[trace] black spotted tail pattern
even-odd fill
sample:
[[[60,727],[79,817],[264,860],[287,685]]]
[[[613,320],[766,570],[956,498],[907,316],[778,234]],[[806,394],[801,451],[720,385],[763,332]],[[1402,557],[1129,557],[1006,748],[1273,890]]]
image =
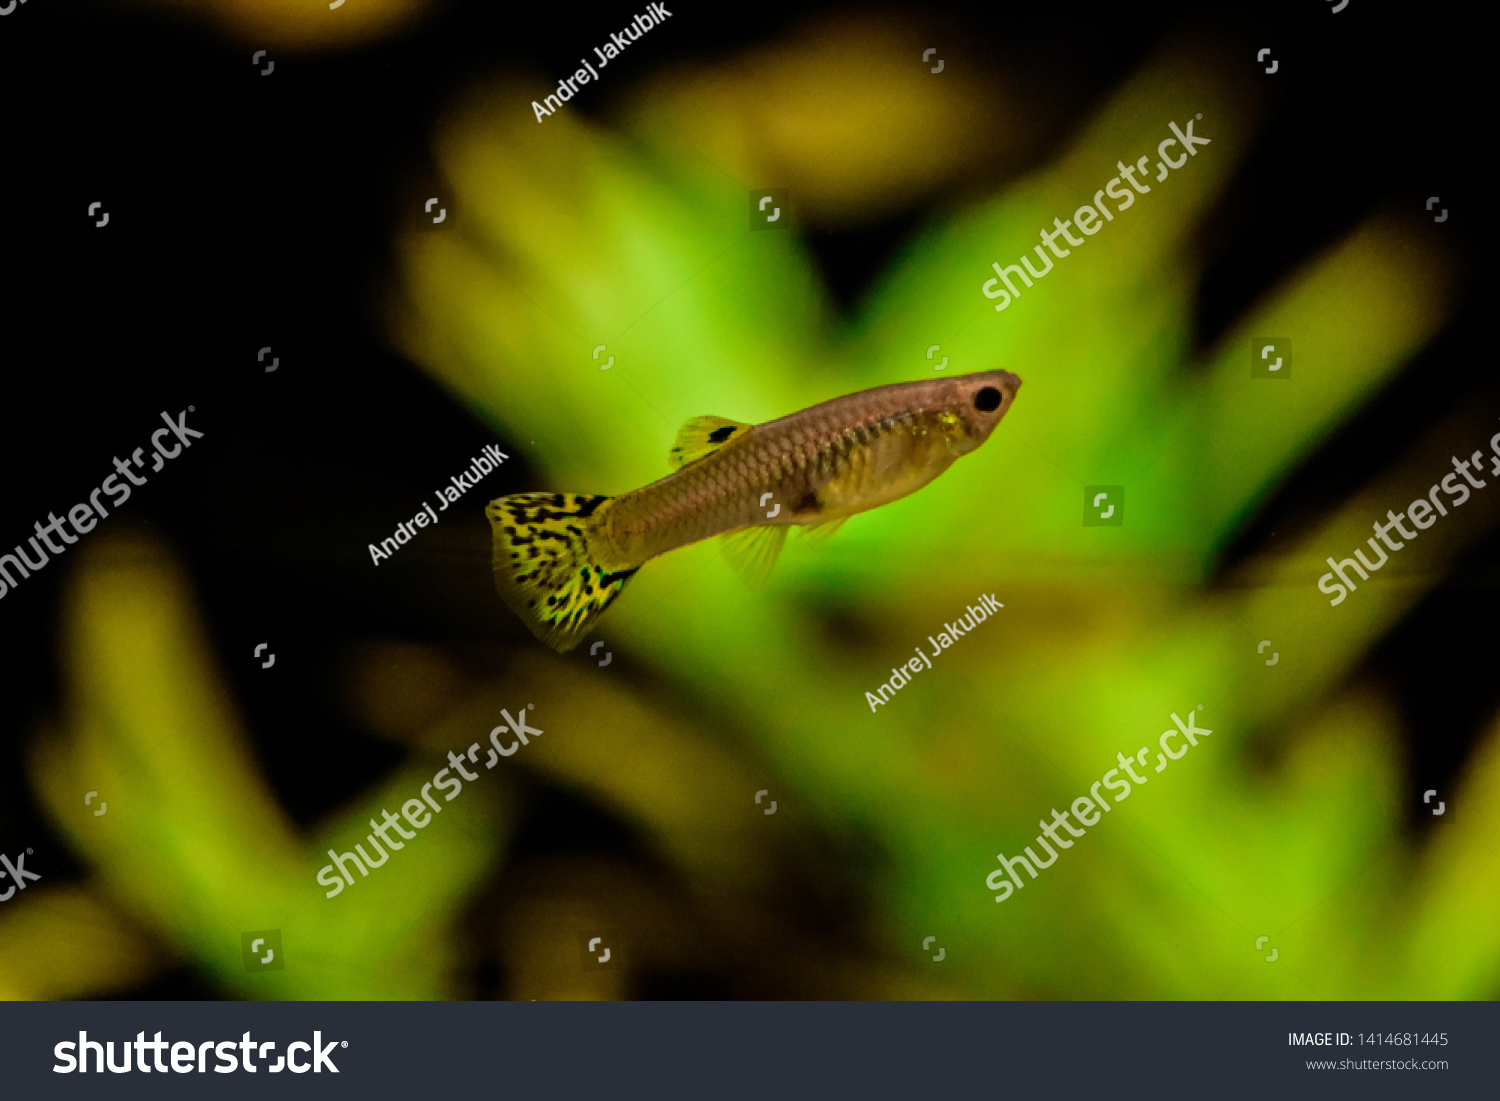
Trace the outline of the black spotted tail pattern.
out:
[[[607,569],[602,563],[611,559],[599,521],[612,497],[598,495],[533,492],[506,496],[491,501],[485,508],[493,529],[493,568],[498,594],[540,640],[562,653],[574,647],[585,637],[599,617],[618,596],[636,569]]]

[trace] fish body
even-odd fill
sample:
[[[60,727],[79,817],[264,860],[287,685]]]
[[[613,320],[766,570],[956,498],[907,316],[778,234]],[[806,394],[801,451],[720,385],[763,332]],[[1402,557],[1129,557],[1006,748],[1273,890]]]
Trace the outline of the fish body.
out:
[[[684,425],[668,457],[676,471],[649,485],[615,497],[561,493],[524,493],[497,498],[486,508],[494,532],[494,566],[498,593],[540,639],[561,651],[577,645],[642,564],[668,551],[720,535],[731,535],[731,557],[753,580],[764,579],[791,526],[830,531],[850,516],[892,502],[927,485],[961,457],[982,445],[1009,409],[1022,382],[1015,374],[997,370],[934,380],[889,385],[837,398],[757,426],[715,417],[695,417]]]

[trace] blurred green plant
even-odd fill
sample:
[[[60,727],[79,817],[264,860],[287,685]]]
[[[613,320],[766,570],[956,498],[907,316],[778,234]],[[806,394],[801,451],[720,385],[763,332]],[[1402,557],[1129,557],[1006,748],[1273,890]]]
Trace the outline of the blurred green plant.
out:
[[[178,12],[214,23],[225,34],[262,48],[304,52],[359,46],[405,29],[425,15],[430,0],[367,0],[346,4],[346,0],[322,0],[318,3],[307,3],[300,0],[145,0],[144,6]]]
[[[210,981],[234,996],[318,999],[432,998],[452,993],[455,903],[468,895],[503,845],[507,823],[498,777],[465,793],[420,834],[425,852],[392,854],[399,874],[376,872],[329,900],[312,878],[330,846],[346,852],[369,831],[366,820],[412,796],[436,769],[434,754],[398,770],[315,837],[299,840],[256,765],[180,571],[160,544],[114,537],[84,549],[62,625],[68,692],[63,726],[38,740],[31,771],[46,807],[93,872],[92,886],[109,896],[123,926],[173,947]],[[60,965],[78,948],[69,940],[32,941],[32,974],[22,996],[47,997],[107,990],[140,974],[122,951],[110,956],[89,945],[83,948],[96,970],[76,977]],[[287,969],[247,975],[240,952],[239,932],[282,927]],[[98,818],[83,803],[84,788],[102,791],[109,811]]]
[[[791,140],[801,149],[793,209],[823,210],[821,183],[847,197],[847,162],[878,146],[903,160],[906,139],[958,150],[967,88],[944,94],[902,53],[870,48],[856,32],[798,70],[773,50],[734,70],[678,70],[648,86],[612,132],[561,112],[539,128],[521,109],[533,88],[509,83],[476,94],[438,135],[437,156],[467,215],[451,234],[409,238],[395,332],[409,354],[528,452],[551,488],[612,494],[660,477],[673,429],[698,413],[759,422],[856,389],[932,374],[923,350],[940,343],[953,371],[1008,367],[1027,381],[1016,408],[989,446],[922,493],[851,522],[821,554],[791,547],[767,591],[748,595],[707,545],[647,565],[600,629],[775,763],[797,815],[832,834],[871,834],[890,857],[878,889],[887,951],[914,963],[924,934],[948,945],[947,981],[976,996],[1237,997],[1483,997],[1497,990],[1497,876],[1473,874],[1500,839],[1482,798],[1498,784],[1493,733],[1468,771],[1464,823],[1421,852],[1399,829],[1404,797],[1394,709],[1376,688],[1345,682],[1362,657],[1495,517],[1489,502],[1403,553],[1413,556],[1337,610],[1314,587],[1326,553],[1345,547],[1448,447],[1472,448],[1480,426],[1456,420],[1281,556],[1259,558],[1226,586],[1208,584],[1218,553],[1302,458],[1392,375],[1443,323],[1451,278],[1447,261],[1417,228],[1376,216],[1283,280],[1198,363],[1189,358],[1200,220],[1227,185],[1254,129],[1254,96],[1206,46],[1168,48],[1111,97],[1053,164],[929,228],[879,284],[852,324],[839,324],[797,235],[745,231],[746,195],[786,161],[736,135],[774,133],[785,116],[756,117],[732,91],[765,75],[770,101],[786,103],[777,80],[811,83],[858,56],[863,98],[928,106],[918,118],[870,116],[852,130],[804,112]],[[1017,852],[1054,805],[1064,807],[1106,768],[1199,702],[1216,734],[1205,750],[1121,807],[1036,884],[998,907],[983,884],[997,851]],[[1009,262],[1141,153],[1194,117],[1210,144],[998,315],[979,292],[994,259]],[[1006,608],[873,716],[863,693],[981,591],[996,591]],[[1300,367],[1282,383],[1249,378],[1248,342],[1259,333],[1291,337]],[[1130,512],[1123,528],[1081,527],[1083,485],[1125,484]],[[1283,657],[1268,670],[1255,646],[1269,636]],[[1265,934],[1281,949],[1273,968],[1253,946]],[[1025,109],[1014,101],[990,110],[993,128]],[[600,342],[617,358],[606,375],[589,358]],[[898,184],[872,173],[870,206]]]
[[[682,550],[645,567],[602,626],[619,665],[650,671],[643,683],[613,682],[532,644],[508,671],[476,680],[446,677],[441,656],[401,660],[405,680],[371,657],[355,695],[370,728],[415,745],[411,763],[306,840],[297,837],[256,768],[177,569],[162,549],[100,540],[74,578],[63,632],[68,711],[36,744],[32,779],[93,878],[46,901],[63,929],[111,928],[85,946],[89,975],[35,921],[5,915],[0,950],[0,994],[37,997],[99,992],[140,980],[143,957],[188,958],[233,995],[354,998],[451,996],[461,943],[454,913],[503,855],[514,806],[498,771],[423,833],[424,859],[325,901],[312,878],[330,845],[347,848],[369,817],[431,776],[435,751],[467,743],[523,691],[549,730],[515,766],[580,791],[643,831],[729,942],[778,944],[808,996],[1433,998],[1494,996],[1500,964],[1500,730],[1486,732],[1451,803],[1464,813],[1421,850],[1403,833],[1397,712],[1376,686],[1349,682],[1348,672],[1495,517],[1493,499],[1476,499],[1335,610],[1314,587],[1324,556],[1350,546],[1401,491],[1424,488],[1438,453],[1475,444],[1478,426],[1459,415],[1290,548],[1210,585],[1215,556],[1302,457],[1405,362],[1446,317],[1447,262],[1416,230],[1375,218],[1286,279],[1201,362],[1190,362],[1197,223],[1228,182],[1253,128],[1253,97],[1205,47],[1168,50],[1113,96],[1054,164],[934,223],[878,284],[852,323],[839,321],[796,234],[747,232],[748,189],[792,182],[794,214],[828,224],[895,209],[1002,164],[1024,131],[1025,101],[996,87],[930,78],[897,36],[868,21],[714,69],[681,68],[645,86],[611,132],[561,112],[538,127],[527,105],[541,85],[488,87],[451,113],[435,148],[463,215],[448,232],[404,238],[391,329],[408,354],[519,445],[555,489],[615,493],[662,476],[675,427],[703,412],[760,421],[863,387],[932,374],[924,349],[940,343],[953,372],[1006,366],[1027,383],[996,439],[923,492],[853,521],[816,554],[793,541],[766,589],[747,594],[710,544]],[[1028,889],[997,906],[984,878],[1114,761],[1199,702],[1213,738],[1106,818]],[[999,315],[979,292],[992,260],[1012,258],[1180,121],[1214,142]],[[512,996],[589,996],[555,934],[570,913],[596,920],[635,888],[562,864],[504,935],[543,963],[513,967]],[[829,837],[852,861],[830,875],[869,891],[866,928],[798,943],[777,919],[778,852]],[[1007,605],[875,715],[863,694],[982,590]],[[1299,368],[1283,383],[1249,379],[1250,337],[1290,336]],[[246,976],[237,931],[282,927],[288,970]],[[1082,528],[1083,485],[1125,484],[1129,509],[1123,528]],[[640,904],[639,954],[669,956],[668,918]],[[107,792],[111,814],[95,819],[80,803],[85,786]],[[776,819],[752,805],[758,788],[775,789]],[[1254,647],[1269,636],[1282,658],[1268,670]],[[918,949],[931,934],[947,949],[940,965]],[[616,362],[604,373],[590,352],[603,342]],[[1280,951],[1273,965],[1253,945],[1264,934]]]

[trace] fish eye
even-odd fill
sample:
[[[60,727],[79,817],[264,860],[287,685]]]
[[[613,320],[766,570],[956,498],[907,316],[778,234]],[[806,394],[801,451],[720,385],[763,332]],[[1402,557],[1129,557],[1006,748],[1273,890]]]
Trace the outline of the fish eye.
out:
[[[989,412],[998,408],[1002,400],[1001,390],[991,386],[986,386],[977,391],[973,399],[975,408],[982,412]]]

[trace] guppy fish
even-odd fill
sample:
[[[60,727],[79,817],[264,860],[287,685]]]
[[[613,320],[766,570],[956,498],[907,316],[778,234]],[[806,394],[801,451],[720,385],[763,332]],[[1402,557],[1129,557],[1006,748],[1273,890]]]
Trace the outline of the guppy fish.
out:
[[[793,524],[824,538],[850,516],[892,502],[932,482],[962,456],[982,446],[1011,406],[1022,379],[1002,369],[927,381],[888,385],[837,398],[764,424],[752,425],[714,416],[693,417],[679,431],[668,458],[675,472],[649,485],[618,496],[531,492],[495,498],[485,509],[493,528],[493,564],[498,594],[539,639],[561,652],[576,646],[644,563],[669,551],[719,535],[729,535],[725,556],[754,583],[765,580]]]

